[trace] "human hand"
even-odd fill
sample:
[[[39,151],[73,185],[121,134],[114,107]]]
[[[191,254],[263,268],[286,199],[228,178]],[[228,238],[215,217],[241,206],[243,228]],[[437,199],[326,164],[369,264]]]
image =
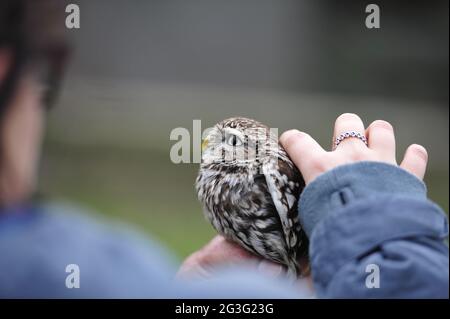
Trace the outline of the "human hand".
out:
[[[280,265],[263,259],[249,252],[235,243],[230,241],[219,235],[217,235],[207,244],[204,247],[190,255],[182,264],[177,274],[177,278],[185,278],[199,276],[203,278],[207,278],[212,276],[215,269],[226,266],[244,265],[248,265],[267,275],[275,277],[281,274],[284,268]]]
[[[394,165],[398,165],[396,159],[396,149],[394,131],[392,125],[385,121],[378,120],[373,122],[365,129],[363,122],[356,114],[346,113],[339,116],[336,121],[334,129],[333,144],[341,133],[353,131],[359,133],[367,138],[368,143],[367,147],[362,140],[354,137],[344,138],[334,150],[327,152],[308,134],[295,130],[290,130],[282,134],[280,138],[280,142],[302,174],[306,184],[310,183],[317,177],[323,173],[341,165],[353,163],[360,161],[375,161],[388,163]],[[403,160],[399,166],[411,173],[420,179],[423,179],[426,169],[428,157],[427,152],[423,146],[414,144],[409,146],[405,153]]]

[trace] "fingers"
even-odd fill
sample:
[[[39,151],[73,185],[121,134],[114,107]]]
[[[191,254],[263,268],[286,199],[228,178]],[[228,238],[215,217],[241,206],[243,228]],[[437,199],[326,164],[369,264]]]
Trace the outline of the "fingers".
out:
[[[301,132],[297,130],[290,130],[283,133],[280,138],[280,142],[287,152],[294,163],[299,169],[304,174],[305,166],[306,164],[326,153],[326,151],[309,135],[305,133]]]
[[[396,146],[395,139],[394,130],[391,124],[385,121],[377,120],[370,124],[366,131],[366,135],[368,140],[368,144],[369,148],[377,152],[381,158],[379,158],[391,162],[396,162],[395,151]]]
[[[206,264],[217,264],[236,261],[241,260],[251,259],[255,258],[255,256],[237,244],[226,239],[222,235],[217,235],[200,251],[203,259],[202,261]]]
[[[333,143],[340,134],[347,132],[353,131],[364,135],[365,133],[364,125],[361,119],[358,115],[351,113],[344,113],[337,118],[335,123],[334,132]],[[339,145],[339,149],[350,148],[357,148],[366,147],[364,143],[357,138],[345,138]]]
[[[214,268],[229,264],[237,264],[242,263],[255,264],[259,263],[260,259],[235,243],[230,241],[219,235],[216,235],[209,243],[199,250],[190,255],[182,264],[177,274],[177,278],[187,278],[195,276],[203,278],[208,278],[211,274]]]
[[[197,258],[197,262],[196,267],[198,272],[203,272],[203,276],[211,272],[214,267],[220,267],[229,264],[240,264],[244,263],[255,266],[257,270],[269,276],[276,277],[283,273],[283,265],[263,259],[262,261],[260,258],[249,252],[237,244],[226,239],[222,235],[217,235],[199,252],[200,256],[194,256],[194,259]]]
[[[417,177],[422,180],[425,174],[428,160],[428,155],[426,149],[420,145],[414,144],[409,146],[405,153],[404,158],[400,166]]]
[[[357,115],[349,113],[345,113],[338,117],[335,124],[334,133],[334,139],[342,133],[353,131],[367,137],[368,141],[368,147],[358,138],[350,137],[343,139],[337,148],[335,152],[327,152],[308,134],[293,130],[285,132],[280,138],[280,142],[284,147],[295,164],[300,170],[306,183],[307,184],[320,174],[339,165],[365,160],[386,162],[397,165],[396,158],[396,144],[394,132],[392,125],[388,122],[379,120],[375,121],[364,132],[364,125],[361,119]],[[400,166],[420,179],[425,175],[428,157],[427,152],[422,146],[414,144],[407,149],[403,161]]]

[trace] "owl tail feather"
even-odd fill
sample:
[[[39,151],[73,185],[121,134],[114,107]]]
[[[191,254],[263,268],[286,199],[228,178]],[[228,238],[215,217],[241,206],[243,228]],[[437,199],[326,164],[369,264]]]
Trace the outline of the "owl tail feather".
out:
[[[293,257],[289,259],[290,260],[286,263],[287,271],[287,275],[288,279],[294,281],[300,278],[309,276],[311,271],[309,261],[307,257],[301,258],[301,262],[297,257]]]

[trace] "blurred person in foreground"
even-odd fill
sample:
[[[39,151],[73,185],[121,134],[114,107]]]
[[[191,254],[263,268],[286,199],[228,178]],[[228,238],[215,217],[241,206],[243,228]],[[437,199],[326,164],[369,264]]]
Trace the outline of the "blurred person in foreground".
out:
[[[287,131],[280,140],[301,172],[307,184],[299,205],[300,218],[310,240],[310,263],[312,276],[292,285],[284,281],[282,267],[260,259],[219,236],[185,261],[178,272],[178,280],[174,280],[175,265],[168,253],[154,242],[124,228],[95,222],[74,208],[52,204],[37,203],[32,197],[46,108],[51,104],[67,55],[67,46],[60,30],[64,27],[63,10],[58,1],[3,0],[0,4],[0,289],[0,298],[46,298],[96,297],[137,298],[192,297],[262,298],[349,297],[412,298],[416,297],[435,298],[448,297],[448,249],[442,241],[448,234],[447,221],[441,209],[427,200],[425,186],[422,181],[427,163],[427,154],[423,147],[414,144],[408,149],[400,166],[395,161],[395,140],[392,127],[387,122],[375,121],[366,129],[358,116],[351,114],[340,115],[335,124],[335,138],[351,130],[367,136],[368,145],[356,138],[344,138],[331,153],[324,150],[308,135],[297,131]],[[378,289],[367,286],[367,265],[377,265],[380,275]],[[65,268],[75,264],[79,270],[79,287],[72,289]]]
[[[287,298],[302,295],[301,291],[248,272],[244,270],[222,275],[215,284],[203,286],[201,282],[181,285],[174,283],[176,264],[172,256],[157,244],[122,225],[113,225],[95,221],[75,207],[38,201],[34,195],[37,169],[46,112],[52,105],[68,56],[68,46],[64,34],[65,9],[60,0],[1,0],[0,5],[0,298],[69,298],[73,297],[104,298],[225,297],[274,297]],[[247,283],[239,291],[235,290],[233,282]]]

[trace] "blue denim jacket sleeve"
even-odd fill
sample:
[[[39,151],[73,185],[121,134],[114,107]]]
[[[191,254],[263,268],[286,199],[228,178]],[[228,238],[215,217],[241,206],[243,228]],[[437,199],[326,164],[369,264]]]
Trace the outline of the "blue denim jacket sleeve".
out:
[[[100,218],[93,219],[77,208],[69,205],[51,204],[43,206],[26,206],[0,211],[0,299],[5,298],[309,298],[312,294],[306,289],[298,289],[287,283],[266,277],[247,267],[236,267],[232,269],[223,269],[215,280],[188,282],[175,282],[176,261],[170,253],[156,242],[137,233],[125,225],[102,222]],[[79,286],[74,287],[71,283],[77,274]],[[69,265],[77,267],[77,273],[72,268],[67,269]]]
[[[320,176],[305,188],[299,204],[300,219],[310,240],[310,259],[314,284],[318,297],[331,298],[449,298],[449,251],[443,241],[448,235],[448,223],[445,215],[438,206],[427,200],[425,184],[417,178],[401,168],[389,164],[370,162],[361,163],[340,166]]]

